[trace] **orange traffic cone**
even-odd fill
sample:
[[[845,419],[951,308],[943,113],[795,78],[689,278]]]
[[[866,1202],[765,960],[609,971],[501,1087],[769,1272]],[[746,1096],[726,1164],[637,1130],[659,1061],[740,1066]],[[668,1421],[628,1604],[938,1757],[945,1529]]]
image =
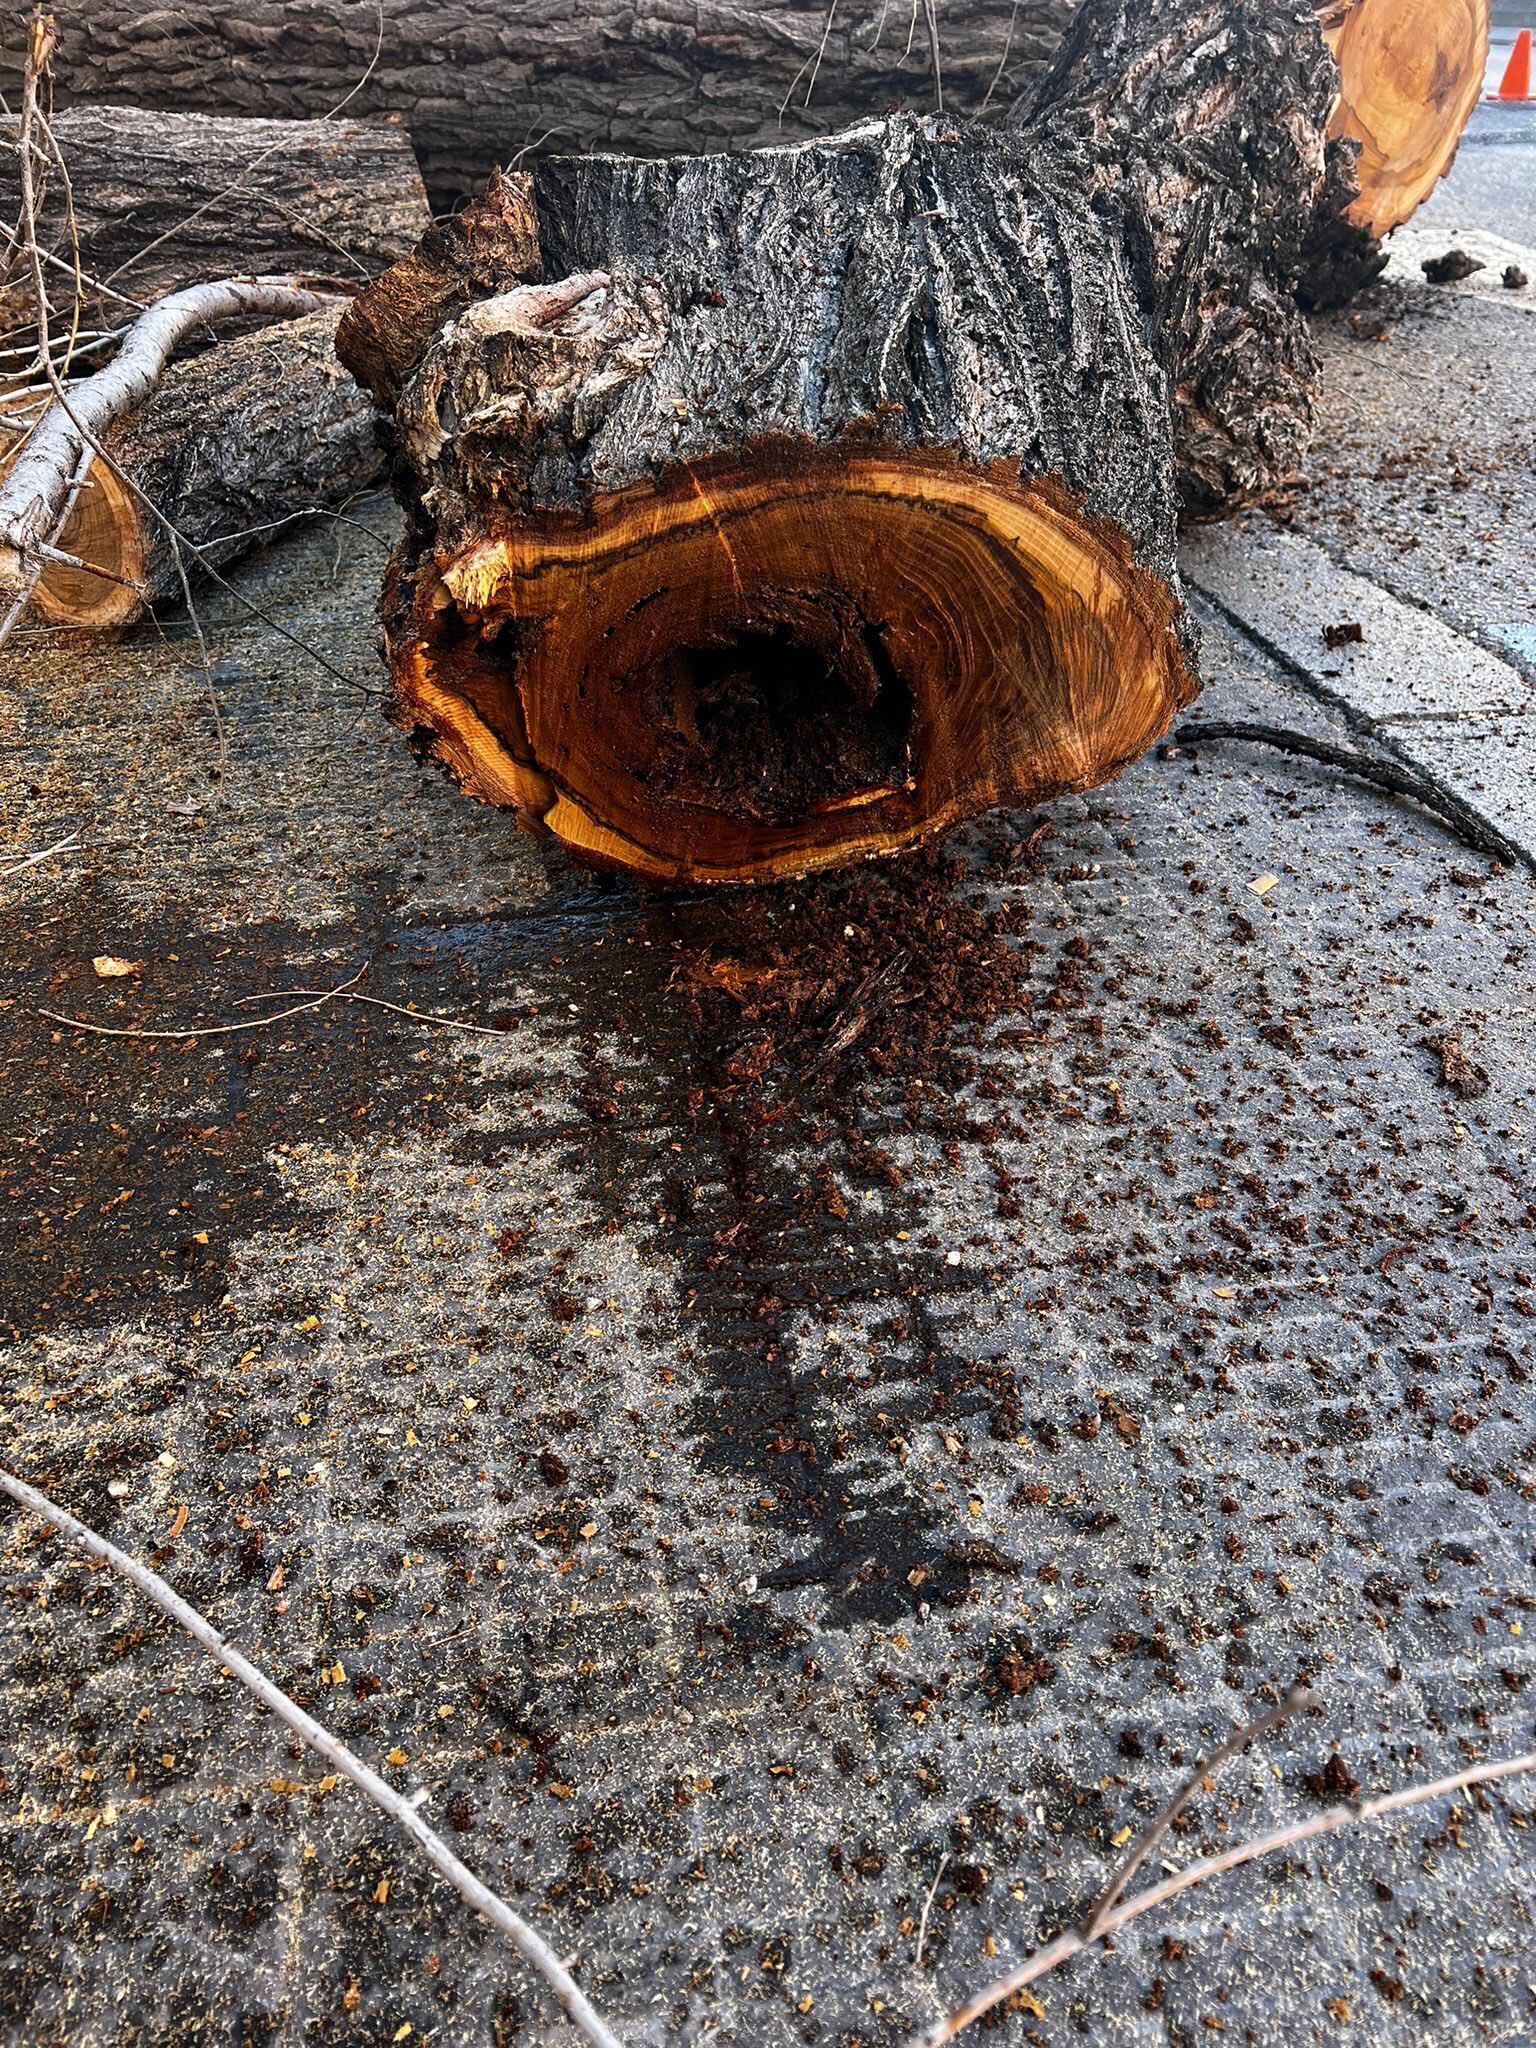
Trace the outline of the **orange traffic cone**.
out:
[[[1532,30],[1525,27],[1517,36],[1497,92],[1488,97],[1504,102],[1528,102],[1532,100],[1531,71],[1532,45]]]

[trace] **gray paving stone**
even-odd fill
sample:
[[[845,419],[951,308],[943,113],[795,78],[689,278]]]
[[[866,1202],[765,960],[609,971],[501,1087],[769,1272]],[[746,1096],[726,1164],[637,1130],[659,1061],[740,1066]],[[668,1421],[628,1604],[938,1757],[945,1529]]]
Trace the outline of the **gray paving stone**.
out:
[[[1261,520],[1197,527],[1186,536],[1180,559],[1186,578],[1264,644],[1305,670],[1321,687],[1370,719],[1389,720],[1407,716],[1520,711],[1531,702],[1532,685],[1524,674],[1429,611],[1406,602],[1371,579],[1340,566],[1316,540]],[[1359,625],[1364,639],[1330,649],[1323,638],[1327,626]]]
[[[1389,728],[1399,750],[1431,771],[1512,839],[1536,856],[1536,718],[1529,713],[1490,720],[1467,718],[1444,720],[1425,719]]]

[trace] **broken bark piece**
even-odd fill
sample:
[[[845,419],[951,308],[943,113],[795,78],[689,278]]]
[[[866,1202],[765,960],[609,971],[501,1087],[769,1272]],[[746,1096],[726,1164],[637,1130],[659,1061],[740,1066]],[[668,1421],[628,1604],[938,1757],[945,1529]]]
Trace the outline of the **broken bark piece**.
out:
[[[1464,251],[1454,248],[1437,257],[1423,259],[1420,268],[1428,283],[1438,285],[1456,283],[1485,268],[1484,263],[1467,255]]]
[[[1467,1051],[1459,1032],[1453,1030],[1426,1038],[1424,1043],[1438,1058],[1441,1082],[1464,1099],[1475,1099],[1487,1093],[1491,1084],[1487,1072]]]
[[[270,537],[274,524],[308,509],[336,508],[380,477],[385,463],[373,408],[335,356],[335,332],[344,302],[334,302],[218,344],[199,356],[170,366],[137,409],[108,428],[102,440],[112,465],[94,459],[62,530],[48,544],[90,568],[49,560],[30,595],[30,614],[46,623],[97,632],[126,626],[151,603],[182,600],[183,587],[170,537],[143,502],[145,496],[215,565],[226,564]],[[14,591],[26,580],[24,559],[3,567]],[[194,582],[199,568],[189,554],[183,564]]]
[[[546,283],[478,300],[443,326],[400,387],[395,416],[411,530],[385,592],[395,711],[474,789],[590,857],[671,882],[758,880],[910,844],[984,808],[1092,786],[1143,752],[1192,693],[1173,552],[1179,498],[1218,504],[1269,487],[1304,450],[1315,361],[1291,295],[1322,162],[1335,78],[1314,16],[1267,0],[1233,11],[1212,0],[1088,0],[1048,80],[1011,133],[902,117],[792,148],[696,159],[579,158],[536,166],[532,186]],[[398,275],[391,272],[361,298],[347,332],[387,318]]]
[[[365,282],[410,252],[431,220],[408,134],[402,125],[348,119],[293,121],[235,119],[106,105],[55,112],[50,127],[69,175],[68,192],[56,166],[47,169],[38,240],[56,259],[46,274],[56,306],[71,300],[76,250],[84,279],[84,324],[114,327],[166,292],[242,272],[325,277],[351,287]],[[34,317],[30,277],[15,265],[0,297],[0,328],[28,329]],[[9,146],[0,153],[0,216],[11,222],[20,211],[16,152]]]
[[[442,325],[471,303],[540,279],[541,263],[530,178],[496,170],[484,190],[447,221],[429,227],[418,245],[391,269],[387,291],[365,293],[347,307],[337,341],[354,376],[386,407],[394,406],[402,384]]]

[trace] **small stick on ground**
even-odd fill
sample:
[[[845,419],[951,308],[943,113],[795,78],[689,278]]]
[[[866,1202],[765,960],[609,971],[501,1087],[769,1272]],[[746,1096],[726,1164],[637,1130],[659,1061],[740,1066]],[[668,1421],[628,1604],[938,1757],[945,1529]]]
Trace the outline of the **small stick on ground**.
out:
[[[922,1969],[928,1923],[931,1910],[943,1872],[950,1859],[946,1851],[940,1858],[922,1907],[918,1925],[914,1956],[914,1965],[918,1970]]]
[[[557,1955],[542,1937],[463,1863],[413,1806],[276,1686],[161,1577],[86,1526],[25,1481],[0,1468],[0,1490],[123,1577],[230,1671],[258,1700],[417,1842],[429,1861],[471,1907],[488,1920],[542,1977],[581,2036],[594,2048],[624,2048],[622,2043],[592,2006]]]
[[[258,1018],[202,1027],[172,1028],[112,1027],[44,1009],[33,1011],[36,1016],[71,1029],[103,1037],[176,1041],[197,1039],[266,1028],[336,1001],[376,1007],[422,1027],[500,1039],[516,1036],[516,1031],[443,1014],[420,1012],[407,1006],[355,990],[354,984],[369,970],[366,963],[349,980],[327,990],[297,989],[267,992],[239,999],[239,1006],[301,998],[283,1010]]]
[[[1386,757],[1348,748],[1285,728],[1250,722],[1201,721],[1181,726],[1172,736],[1175,745],[1192,748],[1216,741],[1235,741],[1267,746],[1338,769],[1389,794],[1407,797],[1440,818],[1470,850],[1507,865],[1534,865],[1530,855],[1500,833],[1469,806],[1431,776]]]
[[[1210,1756],[1200,1761],[1168,1804],[1140,1836],[1082,1922],[1080,1930],[1085,1943],[1094,1942],[1130,1880],[1144,1864],[1206,1779],[1254,1740],[1276,1728],[1293,1715],[1313,1703],[1313,1696],[1303,1684],[1291,1688],[1276,1706],[1266,1714],[1236,1729]]]
[[[76,850],[78,846],[78,832],[72,832],[65,837],[44,848],[24,856],[0,870],[0,878],[12,876],[24,870],[68,851]]]
[[[33,1011],[37,1017],[67,1028],[92,1035],[122,1039],[179,1041],[220,1036],[270,1027],[344,997],[369,968],[365,962],[351,977],[330,990],[295,992],[312,997],[265,1017],[209,1026],[177,1029],[122,1027],[111,1027],[43,1009]]]
[[[1114,1907],[1099,1919],[1093,1939],[1098,1941],[1176,1896],[1224,1872],[1350,1826],[1504,1778],[1536,1772],[1536,1750],[1470,1768],[1453,1775],[1376,1798],[1351,1800],[1329,1807],[1321,1813],[1194,1863]],[[913,2037],[907,2048],[940,2048],[972,2023],[1022,1989],[1090,1947],[1080,1928],[1073,1928],[1030,1955],[1013,1970],[984,1989],[923,2034]]]

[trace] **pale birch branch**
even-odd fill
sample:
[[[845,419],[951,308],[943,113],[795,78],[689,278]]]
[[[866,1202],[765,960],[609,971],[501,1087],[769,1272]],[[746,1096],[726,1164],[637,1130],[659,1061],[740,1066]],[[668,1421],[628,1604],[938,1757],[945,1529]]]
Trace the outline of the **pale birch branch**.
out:
[[[162,297],[130,327],[111,363],[55,398],[0,483],[0,595],[8,597],[28,589],[35,580],[42,549],[53,542],[68,508],[71,484],[80,464],[120,420],[137,410],[152,394],[177,346],[198,324],[231,317],[293,318],[317,310],[323,302],[319,296],[287,276],[211,281]]]
[[[1442,1779],[1374,1798],[1352,1800],[1186,1867],[1114,1908],[1098,1921],[1093,1939],[1098,1941],[1146,1912],[1217,1875],[1351,1825],[1444,1797],[1457,1791],[1536,1770],[1536,1750],[1471,1768]],[[1076,1928],[1057,1937],[908,2044],[908,2048],[941,2048],[979,2017],[1092,1945]]]

